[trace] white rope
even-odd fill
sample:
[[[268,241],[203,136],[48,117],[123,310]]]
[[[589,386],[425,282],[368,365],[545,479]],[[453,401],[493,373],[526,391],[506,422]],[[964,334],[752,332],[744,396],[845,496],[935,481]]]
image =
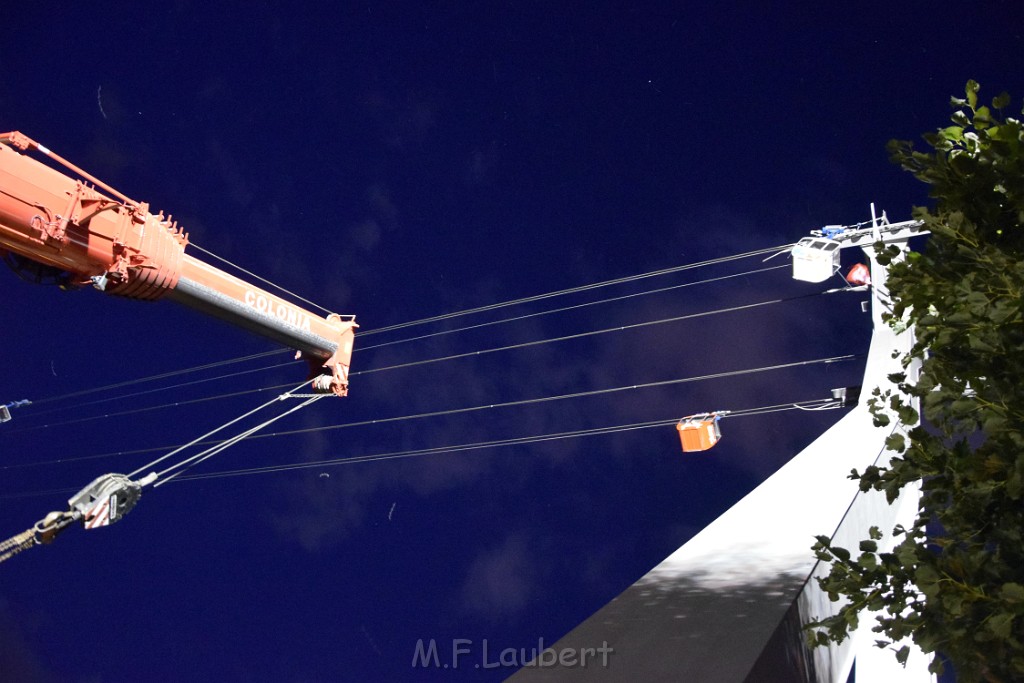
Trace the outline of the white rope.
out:
[[[246,413],[187,443],[181,446],[135,470],[127,475],[131,479],[146,470],[153,468],[154,466],[187,448],[198,443],[232,425],[281,400],[279,396]],[[305,385],[305,381],[294,388],[298,389]]]
[[[158,480],[153,487],[158,487],[172,480],[184,472],[216,455],[286,416],[291,414],[325,397],[325,394],[318,394],[310,397],[301,403],[287,410],[280,414],[244,431],[220,444],[211,447],[203,451],[157,473]],[[163,476],[175,469],[179,470],[168,476]],[[289,396],[285,395],[282,399]]]
[[[218,260],[248,275],[265,284],[291,296],[296,299],[303,302],[328,314],[332,314],[332,311],[295,293],[240,266],[198,245],[193,242],[189,242],[189,245],[213,258]]]
[[[563,394],[419,413],[379,418],[354,422],[289,430],[254,436],[255,439],[270,438],[413,420],[462,414],[502,408],[521,407],[543,403],[612,394],[620,392],[714,380],[819,364],[833,364],[863,357],[855,354],[848,354],[737,370],[725,371],[700,375]],[[161,451],[167,448],[176,448],[167,457],[193,445],[216,446],[224,441],[200,441],[207,436],[217,432],[220,428],[203,437],[178,447],[165,446],[114,452],[41,462],[0,466],[0,470],[56,464]],[[137,469],[132,476],[156,464],[159,460]],[[294,394],[295,388],[287,394],[294,398],[313,396],[305,394]],[[261,408],[278,401],[278,397],[260,407]]]
[[[33,405],[40,405],[61,400],[72,398],[99,392],[167,378],[227,365],[265,357],[282,353],[279,348],[271,351],[252,354],[231,359],[209,363],[180,370],[166,372],[155,375],[77,391],[57,396],[33,400]]]
[[[709,316],[746,310],[821,295],[821,291],[808,294],[776,299],[688,314],[666,318],[623,325],[527,342],[456,354],[368,369],[350,373],[350,377],[385,371],[414,367],[422,365],[459,359],[571,340],[609,333],[629,330]]]
[[[830,290],[826,292],[816,292],[808,294],[698,312],[656,320],[630,324],[510,345],[472,351],[375,368],[371,368],[350,373],[350,377],[398,369],[405,369],[427,364],[442,362],[564,341],[662,324],[740,311],[845,290]],[[140,413],[233,397],[291,386],[290,383],[261,388],[226,393],[208,397],[171,402],[154,406],[138,408],[100,415],[40,425],[33,425],[10,431],[15,433]],[[228,377],[257,371],[260,369],[228,374],[222,377]],[[180,386],[202,383],[210,380],[197,380]],[[264,368],[270,369],[289,364],[288,362]],[[529,317],[546,313],[542,312],[521,317]],[[443,334],[460,330],[453,330],[436,333]],[[377,345],[378,346],[401,342],[400,341]],[[563,309],[557,309],[552,312],[558,312]],[[436,335],[432,334],[420,338]],[[103,399],[107,401],[116,399]]]
[[[178,482],[222,478],[308,469],[317,469],[326,467],[445,454],[499,447],[524,445],[591,436],[614,434],[677,424],[678,418],[664,419],[619,425],[487,441],[464,444],[389,452],[385,453],[276,465],[212,472],[181,477]],[[743,417],[797,409],[801,404],[789,403],[737,411],[722,417]],[[820,403],[816,400],[802,403]]]
[[[774,266],[669,286],[563,307],[421,335],[365,346],[358,346],[356,352],[405,343],[543,316],[694,286],[713,283],[739,277],[777,270],[789,266]],[[35,401],[34,405],[71,398],[158,380],[279,354],[281,349],[241,357],[79,391]],[[151,389],[40,411],[32,411],[30,418],[139,396],[278,368],[295,362],[291,360],[272,365]],[[238,391],[206,399],[168,403],[157,406],[46,424],[17,428],[8,433],[15,433],[131,414],[136,411],[142,412],[238,395]],[[656,271],[624,279],[640,279],[677,270],[670,269],[666,271]],[[582,291],[602,286],[609,283],[599,283],[576,288]],[[494,304],[495,308],[511,305],[522,300]],[[696,268],[702,264],[689,264],[678,269]],[[538,296],[538,299],[562,294],[557,292]],[[370,333],[383,330],[370,330],[359,334],[360,339]],[[402,327],[412,325],[414,322],[402,323]],[[453,317],[462,314],[454,313],[445,317]],[[277,389],[289,385],[277,385]],[[619,283],[622,279],[608,282]],[[729,260],[740,257],[725,257]]]
[[[451,334],[548,315],[581,309],[587,307],[631,299],[637,297],[666,292],[683,288],[717,282],[739,277],[767,272],[784,268],[791,268],[787,265],[755,269],[733,274],[647,290],[630,294],[541,311],[503,319],[475,324],[397,340],[359,347],[363,351]]]
[[[784,245],[683,265],[565,289],[454,312],[392,325],[363,332],[360,336],[366,336],[449,319],[546,299],[639,280],[728,262],[789,248],[791,245]]]

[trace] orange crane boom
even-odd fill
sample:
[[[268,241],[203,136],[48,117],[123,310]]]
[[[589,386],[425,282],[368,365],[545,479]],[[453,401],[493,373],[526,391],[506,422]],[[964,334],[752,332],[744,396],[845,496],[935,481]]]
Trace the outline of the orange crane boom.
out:
[[[74,287],[91,285],[108,294],[146,300],[168,298],[241,327],[297,350],[310,365],[314,391],[345,396],[356,325],[354,317],[334,314],[322,317],[184,253],[189,237],[170,216],[150,213],[148,204],[135,202],[18,132],[0,134],[0,251],[11,266],[40,274],[56,275],[63,285]],[[26,154],[35,151],[68,168],[76,177],[67,175]]]

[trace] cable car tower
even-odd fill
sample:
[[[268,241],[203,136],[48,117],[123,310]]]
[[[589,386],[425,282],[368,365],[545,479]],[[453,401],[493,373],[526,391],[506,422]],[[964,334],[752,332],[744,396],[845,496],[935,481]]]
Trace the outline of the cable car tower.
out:
[[[518,682],[580,680],[700,681],[704,683],[761,683],[770,682],[845,683],[856,659],[856,681],[931,681],[927,658],[914,647],[906,668],[899,667],[892,653],[874,647],[873,619],[866,615],[858,632],[839,645],[810,649],[802,626],[838,611],[814,579],[828,573],[810,550],[815,535],[831,532],[835,545],[852,548],[876,525],[887,535],[878,543],[880,553],[894,547],[891,531],[897,523],[909,527],[917,512],[918,492],[906,490],[891,506],[880,491],[860,492],[858,482],[848,479],[849,471],[887,463],[891,456],[884,443],[892,432],[910,429],[893,416],[890,428],[875,427],[866,402],[860,403],[763,483],[601,609],[550,647],[555,650],[593,648],[606,644],[614,650],[607,667],[524,667],[511,679]],[[891,308],[886,285],[886,268],[877,263],[874,244],[897,245],[906,252],[908,238],[922,233],[920,221],[890,223],[885,216],[876,217],[872,205],[872,220],[852,227],[828,226],[791,247],[794,279],[820,283],[837,274],[841,249],[861,247],[870,261],[871,299],[873,330],[862,384],[865,389],[897,390],[887,375],[903,370],[893,352],[908,353],[914,342],[913,328],[897,331],[882,321],[882,313]],[[698,443],[702,428],[706,439],[717,440],[712,418],[707,413],[680,422],[680,437],[692,436],[694,450],[714,443]],[[917,367],[907,368],[909,381],[916,381]]]

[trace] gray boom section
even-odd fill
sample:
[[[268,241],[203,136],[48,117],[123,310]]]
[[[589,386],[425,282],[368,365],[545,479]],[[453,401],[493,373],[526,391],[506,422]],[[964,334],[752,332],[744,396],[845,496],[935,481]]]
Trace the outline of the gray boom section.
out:
[[[169,299],[194,309],[213,316],[316,358],[327,360],[337,351],[338,343],[308,331],[302,330],[272,315],[258,310],[197,282],[181,276],[176,286],[165,295]]]

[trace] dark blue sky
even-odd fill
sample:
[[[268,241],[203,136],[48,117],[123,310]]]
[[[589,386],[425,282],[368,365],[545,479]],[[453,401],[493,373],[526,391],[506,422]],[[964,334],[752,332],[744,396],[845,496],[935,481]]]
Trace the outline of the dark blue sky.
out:
[[[6,12],[0,56],[0,129],[20,130],[132,197],[176,216],[196,243],[334,311],[356,314],[362,330],[794,241],[820,225],[865,220],[872,201],[897,221],[926,200],[925,188],[888,162],[884,144],[944,125],[948,98],[976,78],[986,100],[1006,88],[1020,99],[1023,13],[1018,2],[865,4],[847,10],[816,5],[755,9],[711,3],[601,3],[574,10],[519,3],[372,6],[331,3],[198,3],[182,1],[161,6],[25,5]],[[672,427],[543,444],[182,483],[148,491],[126,521],[98,531],[75,530],[0,567],[0,681],[503,679],[511,669],[421,670],[410,667],[417,639],[489,641],[492,650],[553,641],[608,601],[774,470],[839,415],[790,413],[725,421],[723,442],[707,455],[682,456]],[[301,380],[300,365],[97,404],[118,392],[45,402],[78,391],[268,350],[269,344],[167,302],[148,304],[28,285],[2,272],[3,304],[0,308],[0,400],[35,399],[0,429],[0,532],[14,534],[63,504],[69,494],[17,495],[80,486],[106,471],[130,471],[160,453],[98,455],[181,444],[266,400],[268,392],[100,419],[68,421]],[[599,389],[865,351],[868,321],[854,296],[789,302],[763,309],[353,378],[350,397],[320,403],[279,426],[294,429]],[[196,468],[197,473],[501,439],[824,397],[829,388],[857,382],[859,363],[836,365],[480,413],[247,441]],[[779,271],[363,352],[359,346],[445,329],[438,324],[358,339],[353,371],[817,291]],[[763,267],[758,259],[491,314],[492,319]],[[285,352],[239,368],[287,361]]]

